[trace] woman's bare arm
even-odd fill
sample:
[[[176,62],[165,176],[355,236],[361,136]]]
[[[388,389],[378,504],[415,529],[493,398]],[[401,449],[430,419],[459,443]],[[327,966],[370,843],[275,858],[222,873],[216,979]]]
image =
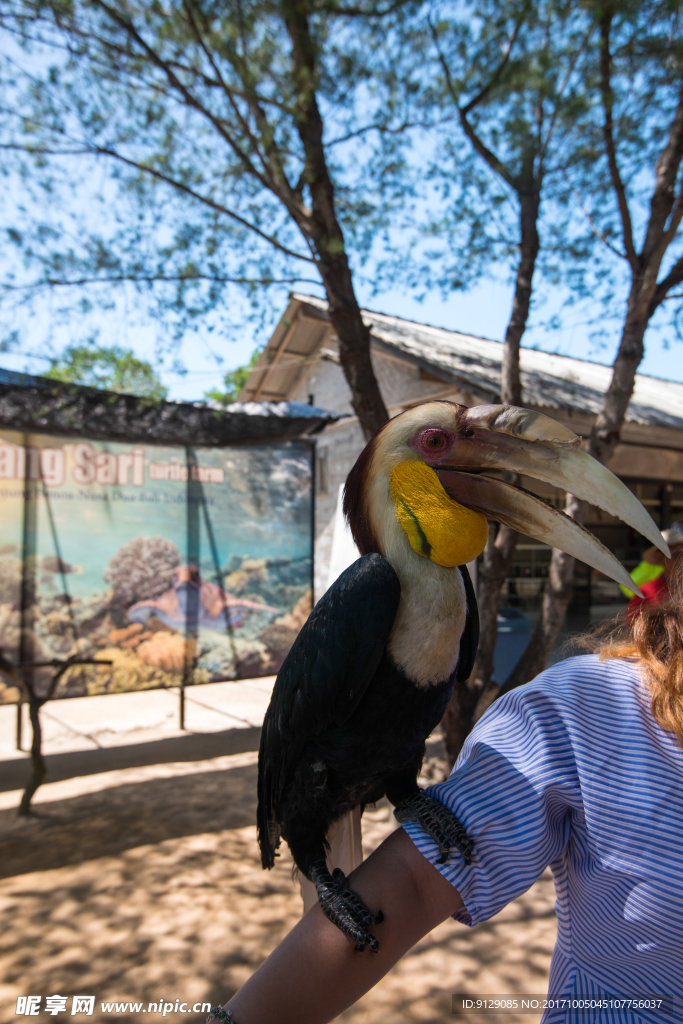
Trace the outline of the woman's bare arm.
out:
[[[350,877],[350,886],[373,912],[384,911],[384,922],[372,929],[380,944],[380,952],[356,952],[353,943],[326,919],[319,907],[315,906],[295,927],[228,1004],[237,1024],[323,1024],[330,1021],[375,985],[420,938],[462,906],[460,895],[418,851],[403,829],[397,829]]]

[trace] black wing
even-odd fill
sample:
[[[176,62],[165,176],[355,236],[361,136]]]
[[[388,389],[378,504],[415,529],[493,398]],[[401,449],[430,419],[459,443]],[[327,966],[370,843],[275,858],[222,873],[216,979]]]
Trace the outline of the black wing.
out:
[[[468,570],[465,564],[459,567],[464,582],[467,601],[467,613],[465,625],[460,642],[460,649],[459,658],[456,670],[456,680],[461,683],[468,679],[473,669],[479,641],[479,620],[477,600]]]
[[[392,565],[377,552],[362,557],[346,569],[320,600],[298,635],[279,672],[264,722],[259,753],[258,814],[259,841],[263,866],[272,867],[275,850],[279,844],[279,805],[284,792],[291,781],[308,739],[334,724],[343,724],[351,715],[361,699],[378,667],[391,632],[400,601],[400,583]]]

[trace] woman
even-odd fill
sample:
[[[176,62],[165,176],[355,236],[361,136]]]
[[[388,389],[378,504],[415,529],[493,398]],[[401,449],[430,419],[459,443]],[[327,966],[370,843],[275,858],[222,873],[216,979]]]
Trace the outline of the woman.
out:
[[[558,936],[550,971],[549,994],[563,998],[608,1000],[605,1012],[581,1015],[563,1008],[546,1011],[544,1024],[566,1021],[683,1021],[683,576],[679,562],[668,605],[640,612],[622,636],[613,636],[594,646],[595,654],[566,660],[495,703],[470,735],[450,779],[429,791],[454,810],[474,840],[475,852],[469,867],[454,853],[441,865],[436,845],[418,826],[409,824],[393,833],[350,877],[351,886],[373,912],[383,910],[385,922],[376,928],[380,951],[357,953],[352,943],[314,907],[221,1012],[211,1018],[251,1024],[322,1024],[332,1019],[374,985],[415,942],[450,915],[470,926],[487,919],[531,886],[550,864],[557,888]],[[615,1008],[608,997],[674,997],[674,1011],[664,1016],[650,999],[638,1008]]]

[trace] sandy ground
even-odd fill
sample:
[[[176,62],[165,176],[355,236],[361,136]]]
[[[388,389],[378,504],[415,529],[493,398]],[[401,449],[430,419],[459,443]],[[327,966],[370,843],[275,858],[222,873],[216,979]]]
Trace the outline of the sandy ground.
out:
[[[131,768],[55,783],[40,790],[34,819],[19,821],[5,799],[0,812],[0,1021],[24,1020],[13,1016],[17,995],[96,994],[95,1016],[73,1018],[130,1024],[162,1019],[155,1014],[100,1012],[100,1001],[224,1001],[244,981],[301,915],[301,902],[288,855],[283,855],[272,873],[260,870],[255,835],[256,753],[248,752],[209,760]],[[530,891],[489,922],[472,930],[449,920],[420,942],[371,993],[337,1019],[354,1024],[434,1024],[451,1019],[451,993],[491,994],[543,993],[556,931],[552,880],[544,876]],[[364,816],[364,841],[369,852],[395,825],[388,806],[379,806]],[[490,1022],[535,1021],[536,1017],[506,1015],[475,1019]],[[169,1014],[165,1020],[202,1021],[204,1016]],[[37,1020],[72,1020],[70,1014],[40,1015]]]

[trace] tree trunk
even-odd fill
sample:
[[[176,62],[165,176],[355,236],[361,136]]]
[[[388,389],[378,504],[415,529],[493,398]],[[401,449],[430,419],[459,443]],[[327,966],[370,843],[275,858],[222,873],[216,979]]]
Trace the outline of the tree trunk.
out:
[[[342,230],[336,214],[334,188],[327,164],[323,140],[323,123],[317,102],[317,47],[311,35],[308,19],[308,5],[300,0],[283,0],[282,7],[285,22],[292,45],[293,74],[297,92],[296,110],[297,128],[305,156],[305,165],[301,185],[309,188],[311,209],[304,214],[301,209],[291,211],[297,223],[316,251],[319,269],[327,294],[330,318],[338,338],[340,363],[351,392],[351,402],[366,438],[370,438],[389,418],[373,369],[370,351],[370,330],[363,322],[355,293]]]
[[[42,732],[39,712],[43,701],[36,699],[35,695],[29,690],[29,710],[33,733],[31,749],[31,777],[23,795],[17,812],[19,816],[29,816],[32,799],[35,793],[44,780],[47,772],[42,751]]]
[[[636,373],[644,354],[644,336],[650,319],[659,304],[674,285],[680,283],[682,267],[680,259],[658,287],[657,280],[666,251],[675,238],[683,216],[683,196],[676,194],[676,184],[683,155],[683,84],[680,89],[677,107],[671,123],[668,139],[655,165],[655,181],[642,251],[636,254],[627,195],[620,175],[613,136],[610,37],[610,29],[613,12],[605,7],[601,21],[601,89],[605,118],[603,131],[611,179],[621,218],[624,248],[631,270],[631,285],[623,329],[610,383],[589,438],[588,453],[604,464],[613,454],[635,385]],[[526,682],[545,668],[565,618],[573,588],[574,560],[555,548],[552,554],[549,576],[544,593],[541,617],[528,648],[505,687],[506,691]],[[588,506],[567,494],[565,512],[581,523],[585,522]]]
[[[451,699],[441,722],[444,738],[447,760],[453,765],[473,725],[475,710],[479,701],[480,695],[475,686],[474,678],[472,675],[468,681],[456,683]]]
[[[480,620],[480,634],[484,642],[480,643],[473,674],[480,690],[483,690],[491,679],[493,669],[495,642],[497,635],[497,616],[502,588],[507,577],[516,546],[516,532],[508,527],[500,525],[495,540],[491,531],[484,553],[483,565],[478,571],[478,591],[477,598]]]
[[[589,439],[588,453],[605,464],[614,451],[633,391],[637,370],[644,353],[644,337],[650,318],[667,293],[682,280],[683,267],[680,258],[659,286],[657,280],[666,251],[675,238],[683,216],[683,196],[675,190],[683,154],[683,82],[680,88],[676,111],[671,122],[667,141],[655,165],[655,181],[643,246],[639,255],[636,251],[627,194],[619,170],[613,128],[612,56],[610,50],[610,33],[614,10],[607,4],[600,19],[601,80],[600,84],[604,115],[603,133],[610,176],[620,216],[624,251],[631,269],[631,286],[623,329],[610,383]],[[505,687],[503,693],[527,681],[544,669],[563,623],[572,594],[574,567],[574,560],[559,550],[553,549],[548,580],[544,592],[541,618],[535,630],[528,648]],[[568,494],[564,511],[581,523],[586,521],[587,505]]]
[[[471,678],[465,690],[460,689],[454,693],[442,723],[448,757],[453,764],[465,739],[485,706],[490,695],[494,653],[497,637],[497,619],[502,589],[515,553],[517,533],[509,527],[500,525],[495,538],[491,533],[485,550],[483,564],[479,567],[477,600],[479,611],[481,641]],[[512,310],[505,337],[501,377],[501,400],[503,404],[522,405],[522,398],[519,359],[521,341],[528,319],[532,290],[532,280],[540,243],[537,226],[540,204],[540,188],[534,183],[520,192],[520,254]],[[519,478],[511,477],[510,482],[519,484]]]
[[[588,450],[591,455],[602,463],[606,463],[612,455],[616,446],[634,388],[637,371],[644,355],[644,337],[648,322],[647,315],[642,313],[638,307],[627,315],[618,352],[613,367],[613,372],[609,387],[604,397],[602,407],[591,432]],[[634,301],[630,306],[637,306]]]
[[[648,319],[643,312],[644,300],[638,282],[633,285],[619,349],[613,365],[613,374],[599,414],[592,428],[588,446],[589,454],[605,464],[614,452],[634,387],[637,370],[644,354],[644,337]],[[558,549],[553,549],[548,578],[544,591],[541,615],[529,645],[501,694],[528,681],[544,670],[562,627],[572,597],[575,560]],[[588,505],[567,494],[565,512],[583,525],[587,517]]]
[[[520,255],[511,315],[506,332],[502,364],[501,389],[501,400],[502,404],[521,405],[522,399],[519,359],[521,340],[526,328],[529,314],[532,291],[532,280],[540,244],[537,225],[540,207],[540,186],[533,182],[531,186],[519,193],[520,207]]]
[[[573,592],[573,584],[575,559],[559,549],[553,549],[547,582],[544,589],[541,615],[533,633],[529,645],[505,684],[499,691],[500,696],[533,678],[545,668],[562,626]],[[564,512],[581,523],[586,519],[587,508],[586,503],[578,501],[574,496],[568,494]]]
[[[345,252],[342,259],[327,261],[322,271],[329,305],[329,314],[339,342],[340,363],[351,392],[351,404],[359,420],[366,440],[370,439],[388,420],[389,416],[372,365],[370,347],[370,329],[363,323],[360,310],[353,288],[351,273]]]

